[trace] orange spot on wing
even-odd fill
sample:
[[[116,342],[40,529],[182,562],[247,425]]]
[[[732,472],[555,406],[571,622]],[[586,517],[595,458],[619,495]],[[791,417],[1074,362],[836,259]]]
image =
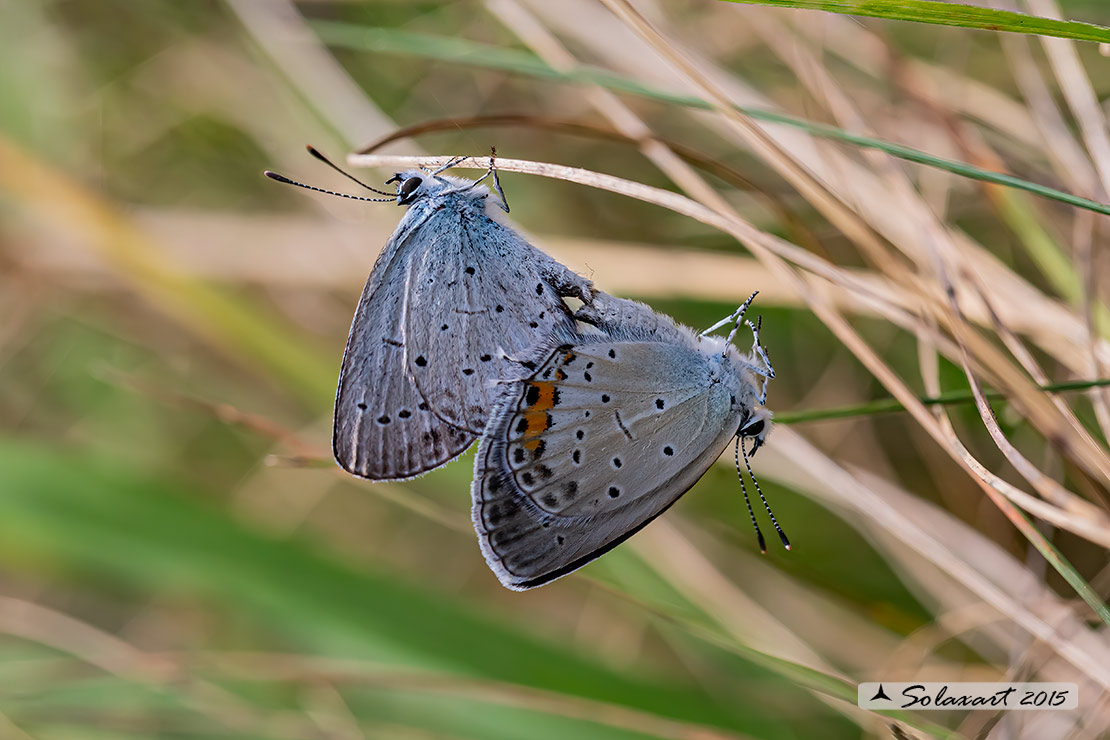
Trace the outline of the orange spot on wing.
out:
[[[523,415],[527,426],[521,440],[523,447],[531,452],[536,450],[540,441],[540,437],[551,425],[551,416],[547,412],[554,407],[555,389],[555,383],[543,381],[532,381],[529,386],[538,390],[538,396],[535,401]]]

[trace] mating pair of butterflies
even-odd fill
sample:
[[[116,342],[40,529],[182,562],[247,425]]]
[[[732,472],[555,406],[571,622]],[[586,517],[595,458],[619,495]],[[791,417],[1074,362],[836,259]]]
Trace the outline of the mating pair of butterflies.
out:
[[[720,325],[734,324],[727,339],[696,333],[640,303],[609,296],[537,249],[485,210],[490,191],[479,183],[491,176],[504,210],[508,210],[492,159],[489,171],[477,181],[442,175],[454,162],[436,171],[411,170],[394,175],[395,194],[371,188],[344,172],[348,178],[386,197],[357,200],[395,201],[408,209],[375,263],[356,309],[341,367],[334,415],[333,452],[340,467],[357,476],[374,480],[407,479],[447,463],[480,438],[472,487],[474,524],[487,562],[503,585],[516,591],[540,586],[573,571],[621,543],[669,507],[698,480],[734,437],[747,462],[746,439],[753,439],[753,454],[770,432],[770,413],[764,407],[767,381],[775,376],[752,323],[753,352],[741,353],[731,342],[753,297]],[[564,298],[576,298],[584,304],[573,313]],[[268,172],[279,181],[319,190]],[[311,154],[342,172],[311,147]]]

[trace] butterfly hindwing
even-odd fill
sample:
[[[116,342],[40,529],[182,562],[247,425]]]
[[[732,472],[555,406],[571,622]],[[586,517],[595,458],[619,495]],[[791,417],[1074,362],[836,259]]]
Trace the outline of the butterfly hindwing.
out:
[[[721,340],[698,340],[668,322],[650,331],[613,329],[603,334],[575,335],[557,344],[529,376],[509,385],[483,437],[475,467],[473,518],[486,559],[503,584],[514,589],[532,588],[560,577],[608,551],[659,515],[696,482],[735,434],[741,416],[736,403],[737,379],[711,350],[724,348]]]
[[[590,301],[590,284],[535,248],[508,227],[494,220],[485,211],[486,191],[466,180],[407,172],[402,182],[422,181],[402,221],[375,264],[356,309],[343,360],[336,399],[333,448],[338,464],[353,474],[373,479],[396,479],[414,476],[443,464],[467,449],[481,431],[495,399],[494,381],[510,372],[503,354],[525,354],[555,329],[567,330],[575,324],[560,296],[574,295]]]

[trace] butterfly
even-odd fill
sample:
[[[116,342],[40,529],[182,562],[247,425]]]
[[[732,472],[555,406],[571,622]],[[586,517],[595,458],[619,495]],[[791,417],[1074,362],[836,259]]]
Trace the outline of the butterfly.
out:
[[[497,396],[496,380],[513,371],[512,357],[527,353],[555,331],[572,331],[576,323],[563,297],[591,300],[591,284],[531,245],[512,228],[487,214],[488,189],[479,183],[491,176],[504,210],[509,210],[491,157],[489,171],[476,181],[442,174],[463,158],[456,158],[434,172],[417,169],[396,173],[386,184],[396,184],[395,194],[371,188],[343,171],[310,147],[311,154],[356,182],[388,198],[355,198],[361,200],[395,200],[406,212],[374,264],[356,307],[341,365],[334,411],[333,450],[337,464],[354,475],[377,480],[409,478],[443,465],[467,449],[484,428]],[[267,172],[273,179],[316,190],[282,176]]]
[[[545,584],[579,568],[620,544],[665,511],[703,475],[734,437],[745,461],[764,443],[771,429],[771,412],[765,408],[767,383],[775,374],[759,340],[758,326],[747,322],[755,337],[752,353],[742,353],[731,343],[754,294],[726,322],[736,322],[728,338],[698,334],[644,305],[596,292],[592,303],[579,310],[579,316],[598,328],[558,329],[521,375],[503,384],[503,393],[481,439],[475,462],[472,517],[485,559],[504,587],[521,591]],[[771,514],[785,546],[790,545]]]

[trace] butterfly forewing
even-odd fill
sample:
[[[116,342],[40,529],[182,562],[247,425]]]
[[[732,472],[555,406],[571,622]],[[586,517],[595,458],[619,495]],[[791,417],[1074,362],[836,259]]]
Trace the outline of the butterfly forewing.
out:
[[[570,331],[575,323],[559,295],[563,285],[578,278],[527,243],[514,232],[482,213],[451,222],[417,261],[411,283],[413,287],[406,323],[408,370],[435,414],[448,423],[476,435],[481,433],[500,391],[496,382],[517,372],[514,359],[531,353],[556,330]]]
[[[485,190],[471,187],[469,181],[443,177],[425,184],[429,194],[412,204],[372,270],[355,313],[341,369],[336,401],[333,447],[338,463],[351,473],[373,479],[396,479],[414,476],[442,465],[465,450],[482,430],[493,403],[493,381],[509,373],[502,355],[528,352],[553,330],[574,325],[559,295],[590,297],[590,285],[485,213]]]
[[[407,285],[412,269],[411,253],[404,252],[396,237],[386,247],[371,273],[356,309],[341,367],[335,406],[333,437],[333,451],[338,464],[353,474],[373,479],[394,479],[410,477],[443,464],[465,450],[473,441],[474,436],[448,424],[434,414],[406,369],[404,323],[409,301]]]

